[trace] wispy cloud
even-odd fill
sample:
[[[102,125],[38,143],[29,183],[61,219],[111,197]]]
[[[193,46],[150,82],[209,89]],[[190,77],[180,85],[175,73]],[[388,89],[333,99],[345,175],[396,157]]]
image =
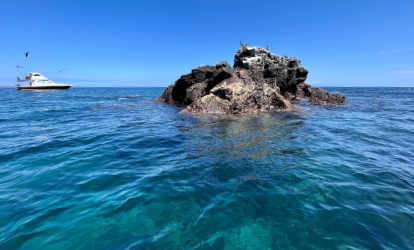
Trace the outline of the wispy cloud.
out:
[[[406,49],[399,49],[388,51],[384,51],[377,53],[380,55],[382,55],[394,53],[404,52],[408,51],[413,50],[413,48],[410,48]]]
[[[399,74],[414,74],[414,70],[397,70],[399,71],[395,71],[394,73]]]

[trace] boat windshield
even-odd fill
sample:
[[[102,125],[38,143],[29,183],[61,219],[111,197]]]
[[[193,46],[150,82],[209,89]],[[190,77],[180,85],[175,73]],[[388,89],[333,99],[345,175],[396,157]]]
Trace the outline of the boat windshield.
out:
[[[38,80],[37,83],[40,84],[49,84],[52,82],[49,80]]]

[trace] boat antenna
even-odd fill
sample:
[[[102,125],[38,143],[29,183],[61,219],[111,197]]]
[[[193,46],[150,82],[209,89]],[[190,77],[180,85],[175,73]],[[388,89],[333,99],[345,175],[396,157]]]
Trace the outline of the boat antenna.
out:
[[[60,73],[64,71],[68,69],[66,68],[63,69],[57,72]]]
[[[17,65],[16,67],[18,72],[23,76],[26,76],[19,70],[22,69],[23,69],[23,67]]]

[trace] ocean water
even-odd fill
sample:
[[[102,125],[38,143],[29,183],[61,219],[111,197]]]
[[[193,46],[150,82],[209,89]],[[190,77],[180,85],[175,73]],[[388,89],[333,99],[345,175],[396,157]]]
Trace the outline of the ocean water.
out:
[[[181,107],[157,103],[153,100],[162,94],[163,88],[75,88],[65,91],[43,91],[29,92],[0,88],[0,249],[414,249],[414,88],[330,88],[345,95],[349,102],[344,107],[314,106],[301,102],[301,112],[293,113],[284,112],[237,116],[179,114]]]

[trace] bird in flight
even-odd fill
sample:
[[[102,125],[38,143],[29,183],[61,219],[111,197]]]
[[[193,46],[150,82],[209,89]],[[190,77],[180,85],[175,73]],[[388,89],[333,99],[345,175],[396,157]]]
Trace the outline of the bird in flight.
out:
[[[24,69],[22,68],[24,67],[16,65],[17,69],[18,68]]]
[[[29,51],[25,53],[26,57],[28,57],[29,53]]]

